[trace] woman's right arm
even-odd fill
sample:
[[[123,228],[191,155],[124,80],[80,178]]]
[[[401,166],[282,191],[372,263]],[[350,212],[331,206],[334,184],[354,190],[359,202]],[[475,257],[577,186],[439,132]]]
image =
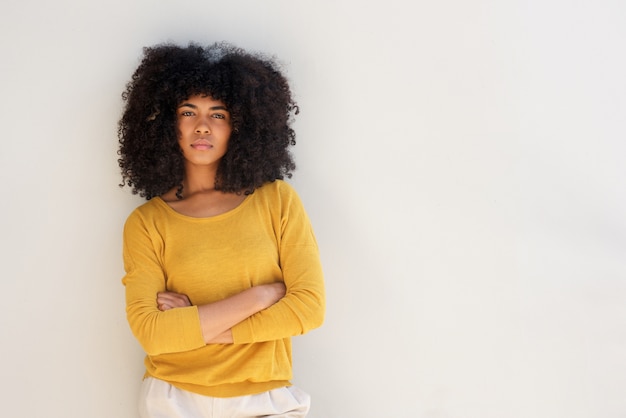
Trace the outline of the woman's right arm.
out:
[[[278,282],[270,284],[261,285],[250,288],[228,298],[208,304],[198,306],[198,312],[202,334],[205,343],[233,343],[231,329],[235,325],[256,313],[268,308],[279,300],[285,295],[286,289],[284,283]],[[160,311],[191,306],[189,299],[186,295],[172,292],[160,292],[157,296],[157,304]]]

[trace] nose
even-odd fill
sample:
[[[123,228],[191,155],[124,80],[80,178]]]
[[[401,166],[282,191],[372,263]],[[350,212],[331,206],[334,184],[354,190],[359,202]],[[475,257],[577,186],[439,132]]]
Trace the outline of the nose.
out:
[[[201,118],[196,126],[195,131],[195,133],[200,134],[210,134],[211,130],[210,129],[209,123],[203,118]]]

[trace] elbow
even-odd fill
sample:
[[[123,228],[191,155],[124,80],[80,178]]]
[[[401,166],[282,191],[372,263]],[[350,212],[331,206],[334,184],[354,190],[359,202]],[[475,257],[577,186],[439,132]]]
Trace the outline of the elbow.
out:
[[[154,324],[156,321],[156,313],[143,313],[143,314],[132,316],[128,314],[128,323],[133,334],[146,354],[149,356],[154,356],[166,353],[163,346],[158,342],[162,339],[158,337],[158,332],[155,328]]]
[[[319,328],[323,325],[325,318],[325,306],[322,304],[316,311],[314,315],[313,316],[311,323],[311,329]]]
[[[307,332],[320,327],[323,325],[325,318],[325,306],[324,301],[321,297],[314,302],[310,304],[305,320],[301,320],[303,334]]]
[[[166,353],[163,351],[158,349],[157,345],[147,343],[140,341],[140,344],[146,354],[146,355],[151,357],[160,355]]]

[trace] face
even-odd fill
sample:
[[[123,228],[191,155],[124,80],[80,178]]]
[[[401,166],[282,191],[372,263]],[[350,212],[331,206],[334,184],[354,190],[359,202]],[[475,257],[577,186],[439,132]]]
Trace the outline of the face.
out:
[[[227,149],[229,139],[232,131],[230,114],[223,102],[213,99],[209,96],[195,95],[182,102],[177,109],[177,124],[179,135],[179,144],[182,150],[187,165],[212,166],[216,168]]]

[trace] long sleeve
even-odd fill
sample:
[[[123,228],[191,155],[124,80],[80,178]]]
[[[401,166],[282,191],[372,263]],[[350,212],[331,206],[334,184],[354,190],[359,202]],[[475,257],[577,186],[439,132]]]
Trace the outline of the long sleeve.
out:
[[[136,210],[128,219],[125,225],[124,233],[123,257],[126,274],[123,280],[126,290],[127,317],[131,330],[147,354],[152,355],[193,350],[204,345],[196,306],[169,310],[162,313],[157,307],[156,298],[157,293],[166,290],[166,274],[159,259],[163,244],[158,234],[153,228],[148,228],[146,221]]]
[[[280,224],[279,260],[287,292],[284,298],[271,307],[252,316],[232,328],[233,337],[236,344],[274,340],[303,334],[323,324],[325,309],[325,293],[322,268],[317,243],[309,219],[299,198],[293,189],[288,188],[289,193],[282,194]]]

